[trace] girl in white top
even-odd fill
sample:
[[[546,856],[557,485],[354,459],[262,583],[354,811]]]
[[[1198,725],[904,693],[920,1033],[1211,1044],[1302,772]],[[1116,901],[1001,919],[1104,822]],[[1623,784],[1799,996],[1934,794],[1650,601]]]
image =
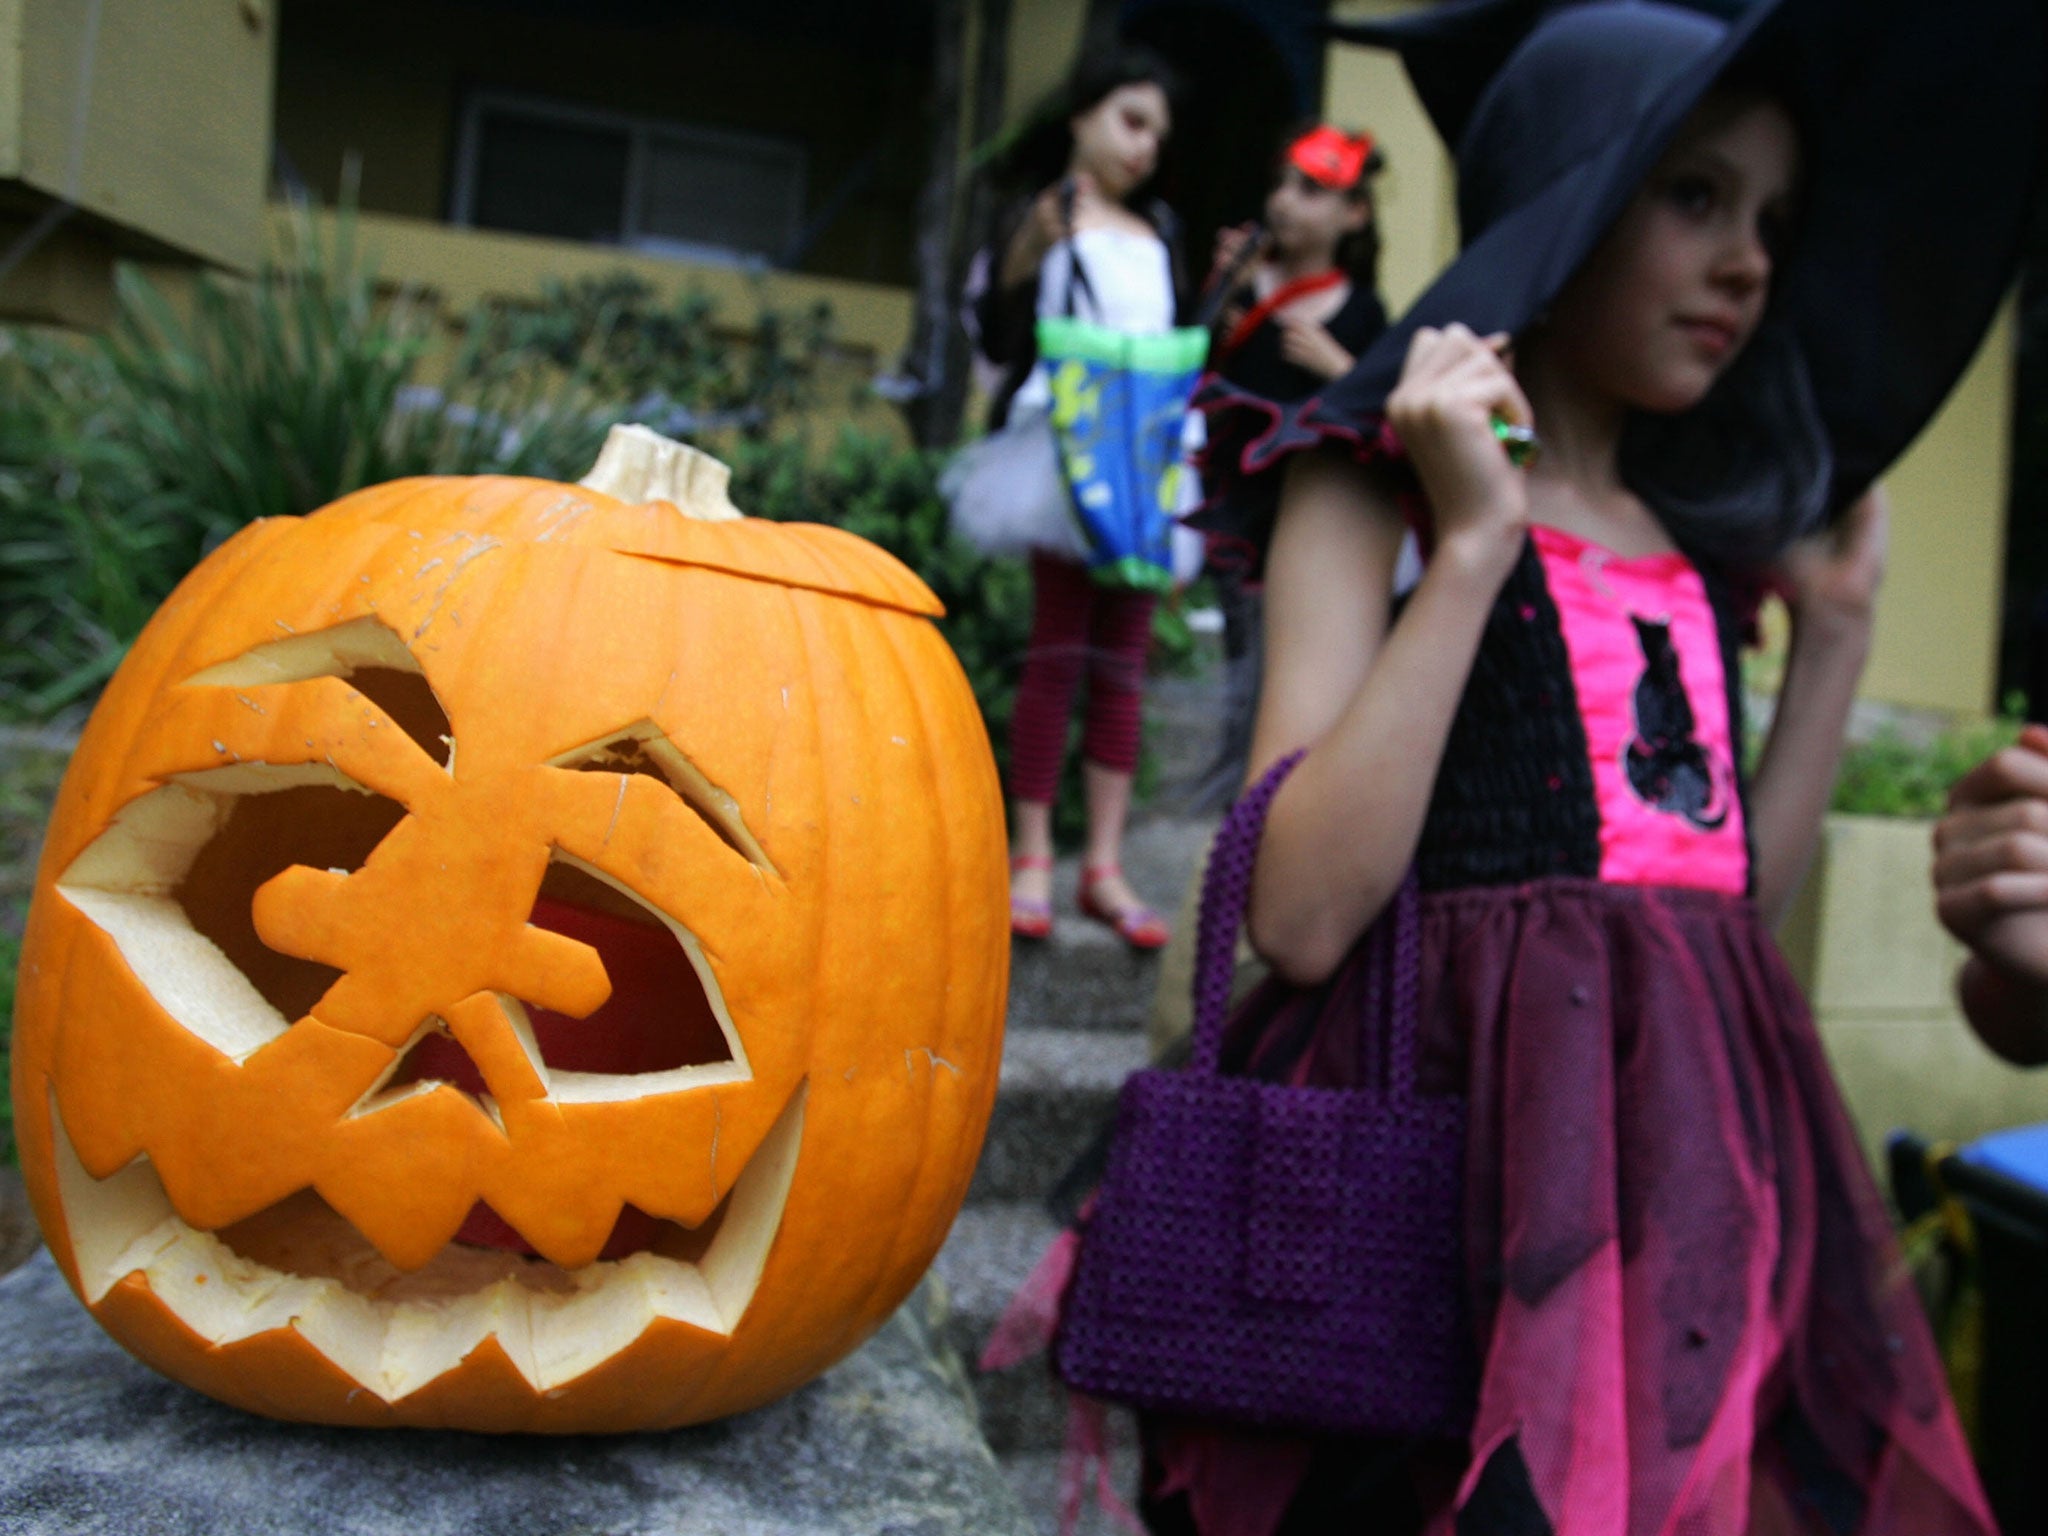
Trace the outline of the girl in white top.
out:
[[[1038,174],[1058,176],[1017,207],[999,229],[995,278],[979,307],[984,351],[1008,370],[990,415],[999,426],[1015,407],[1044,406],[1050,389],[1035,354],[1035,320],[1066,314],[1136,334],[1172,328],[1180,302],[1170,218],[1162,207],[1136,201],[1155,171],[1171,125],[1170,78],[1164,63],[1142,50],[1124,49],[1083,63],[1063,95],[1063,106],[1012,154],[1013,163],[1052,153]],[[1009,731],[1012,820],[1012,928],[1019,937],[1044,938],[1051,930],[1052,812],[1075,694],[1085,668],[1089,684],[1082,742],[1088,832],[1079,910],[1110,927],[1135,948],[1157,948],[1168,939],[1165,923],[1136,895],[1120,869],[1120,852],[1137,758],[1139,713],[1154,598],[1150,592],[1098,586],[1080,564],[1056,553],[1034,554],[1034,627]]]

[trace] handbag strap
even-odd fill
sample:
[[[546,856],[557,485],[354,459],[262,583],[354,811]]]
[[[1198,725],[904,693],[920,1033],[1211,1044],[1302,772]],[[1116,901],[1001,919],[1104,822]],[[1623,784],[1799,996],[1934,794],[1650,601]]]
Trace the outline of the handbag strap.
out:
[[[1216,1076],[1220,1062],[1222,1032],[1234,975],[1237,938],[1245,917],[1253,869],[1268,810],[1277,790],[1305,754],[1300,749],[1278,760],[1230,806],[1214,838],[1205,869],[1198,916],[1190,1069],[1202,1075]]]
[[[1062,310],[1064,317],[1071,320],[1077,318],[1076,292],[1085,294],[1092,312],[1100,315],[1100,308],[1078,246],[1073,216],[1076,194],[1073,181],[1070,177],[1062,180],[1059,191],[1059,205],[1069,260]]]
[[[1278,789],[1306,753],[1298,749],[1275,762],[1229,809],[1215,837],[1205,871],[1198,916],[1190,1070],[1204,1076],[1217,1076],[1235,969],[1236,945],[1248,904],[1252,874],[1267,814]],[[1405,1102],[1414,1096],[1420,957],[1419,888],[1412,866],[1387,906],[1359,942],[1370,947],[1367,995],[1385,1017],[1362,1021],[1367,1027],[1384,1024],[1388,1098]]]

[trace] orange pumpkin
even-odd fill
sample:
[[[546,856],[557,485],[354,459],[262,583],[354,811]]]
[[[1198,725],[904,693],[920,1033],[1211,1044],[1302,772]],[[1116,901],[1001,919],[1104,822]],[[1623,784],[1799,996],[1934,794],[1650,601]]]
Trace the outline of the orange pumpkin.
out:
[[[241,532],[188,577],[136,643],[87,728],[53,813],[23,949],[12,1080],[23,1169],[54,1257],[102,1326],[152,1366],[226,1401],[276,1416],[326,1422],[574,1432],[677,1425],[744,1410],[788,1391],[854,1348],[915,1285],[964,1197],[995,1093],[1008,958],[1001,803],[986,735],[927,588],[891,557],[841,530],[740,518],[716,461],[629,428],[582,487],[506,478],[404,480]]]

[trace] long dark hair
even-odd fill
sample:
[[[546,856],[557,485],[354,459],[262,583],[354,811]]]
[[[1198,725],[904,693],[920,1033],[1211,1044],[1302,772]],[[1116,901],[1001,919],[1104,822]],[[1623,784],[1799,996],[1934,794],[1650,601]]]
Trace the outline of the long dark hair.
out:
[[[988,177],[999,190],[1014,195],[1034,192],[1058,179],[1066,170],[1072,150],[1069,120],[1091,109],[1116,90],[1132,84],[1154,84],[1166,95],[1170,111],[1178,111],[1182,85],[1175,71],[1159,54],[1139,44],[1120,44],[1112,49],[1080,59],[1064,83],[1041,101],[1014,136],[994,150],[988,163]],[[1156,169],[1147,186],[1159,179]],[[1168,150],[1162,145],[1162,166]]]

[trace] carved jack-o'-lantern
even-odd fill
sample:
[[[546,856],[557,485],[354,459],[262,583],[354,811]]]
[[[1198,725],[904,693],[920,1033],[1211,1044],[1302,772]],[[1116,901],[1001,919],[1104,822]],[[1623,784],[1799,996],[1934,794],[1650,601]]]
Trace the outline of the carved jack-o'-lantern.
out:
[[[132,649],[84,735],[52,819],[22,958],[13,1085],[24,1172],[55,1258],[101,1324],[145,1361],[215,1396],[258,1411],[319,1422],[573,1431],[676,1425],[741,1410],[789,1390],[855,1346],[916,1283],[964,1196],[994,1095],[1007,971],[1002,807],[981,718],[920,581],[884,553],[839,530],[739,518],[716,461],[629,430],[582,487],[501,478],[405,480],[243,531],[188,577]]]

